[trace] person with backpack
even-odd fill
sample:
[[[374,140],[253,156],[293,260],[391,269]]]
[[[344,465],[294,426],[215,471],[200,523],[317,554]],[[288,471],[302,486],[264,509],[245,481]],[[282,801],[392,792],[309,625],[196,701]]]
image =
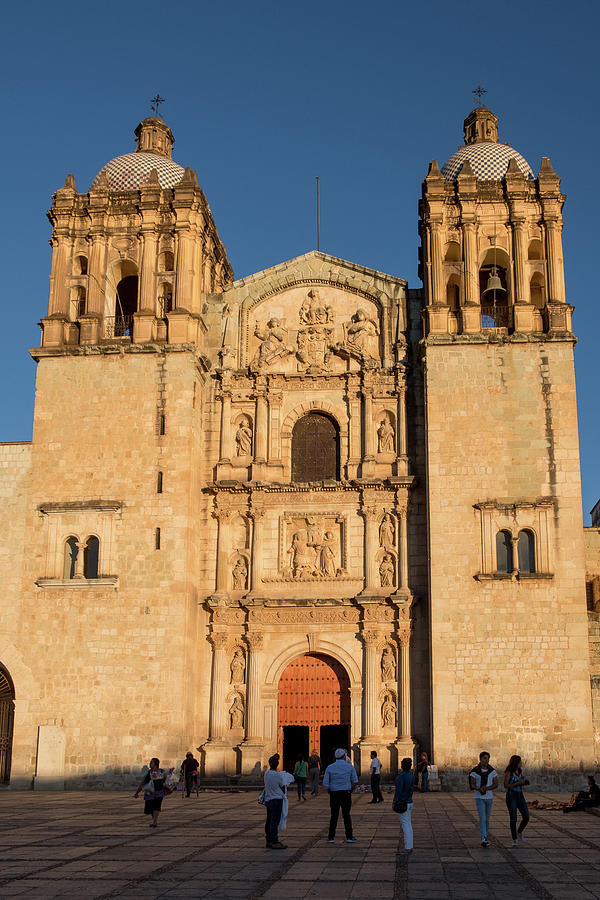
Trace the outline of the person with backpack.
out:
[[[303,754],[300,754],[298,758],[294,772],[294,775],[297,783],[298,801],[306,801],[305,791],[308,772],[308,767]]]
[[[482,751],[479,755],[479,764],[472,769],[469,775],[469,787],[473,791],[479,818],[481,841],[481,846],[486,849],[489,844],[488,840],[489,826],[493,800],[493,792],[498,786],[498,774],[495,769],[490,767],[490,754],[486,751]]]

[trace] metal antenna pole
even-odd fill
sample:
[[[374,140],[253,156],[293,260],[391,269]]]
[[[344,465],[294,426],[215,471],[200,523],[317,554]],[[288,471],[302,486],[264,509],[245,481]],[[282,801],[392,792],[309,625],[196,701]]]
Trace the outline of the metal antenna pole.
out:
[[[319,176],[316,176],[316,213],[317,235],[317,250],[320,250],[320,180]]]

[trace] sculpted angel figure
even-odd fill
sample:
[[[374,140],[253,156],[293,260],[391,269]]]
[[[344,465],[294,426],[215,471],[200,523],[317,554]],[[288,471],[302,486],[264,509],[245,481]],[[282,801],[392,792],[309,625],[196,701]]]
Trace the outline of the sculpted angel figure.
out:
[[[378,322],[368,316],[364,309],[359,308],[352,317],[351,321],[346,330],[348,343],[352,344],[359,350],[364,353],[368,353],[371,343],[371,339],[379,334]]]
[[[393,519],[387,512],[383,518],[379,530],[380,546],[385,549],[390,549],[394,547],[395,541],[395,532]]]
[[[246,561],[242,556],[238,556],[232,571],[233,583],[234,590],[245,590],[247,585],[247,576],[248,570]]]
[[[285,343],[287,332],[282,319],[273,316],[266,324],[265,329],[261,329],[257,321],[254,331],[254,334],[261,342],[260,346],[254,359],[254,363],[260,365],[269,361],[273,356],[282,354],[286,349]]]
[[[242,728],[244,724],[244,705],[240,696],[236,695],[229,710],[230,720],[232,729],[237,728]]]
[[[250,421],[244,417],[241,421],[236,432],[235,440],[236,446],[236,456],[244,456],[251,455],[252,445],[252,427]]]
[[[379,449],[380,453],[394,452],[394,445],[395,431],[393,426],[388,418],[383,418],[377,430]]]
[[[244,682],[245,664],[244,654],[238,646],[235,651],[230,667],[231,673],[231,683],[236,684],[241,684]]]
[[[330,577],[334,577],[336,573],[335,557],[334,553],[335,547],[335,539],[332,531],[326,531],[322,543],[320,553],[320,570],[323,575]]]
[[[393,586],[394,566],[393,557],[389,554],[385,554],[379,567],[379,570],[381,585],[383,587]]]
[[[382,705],[382,724],[384,728],[394,727],[396,724],[396,704],[389,694],[386,696]]]
[[[386,682],[395,680],[396,676],[396,665],[394,653],[389,646],[386,646],[383,651],[381,663],[382,673],[382,680]]]

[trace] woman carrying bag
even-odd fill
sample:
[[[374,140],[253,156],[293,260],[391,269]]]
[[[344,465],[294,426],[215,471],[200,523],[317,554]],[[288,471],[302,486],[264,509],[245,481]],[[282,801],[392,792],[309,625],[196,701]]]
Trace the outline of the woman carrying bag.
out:
[[[306,801],[305,791],[308,772],[307,762],[304,759],[303,754],[300,754],[294,770],[294,775],[297,783],[298,801]]]

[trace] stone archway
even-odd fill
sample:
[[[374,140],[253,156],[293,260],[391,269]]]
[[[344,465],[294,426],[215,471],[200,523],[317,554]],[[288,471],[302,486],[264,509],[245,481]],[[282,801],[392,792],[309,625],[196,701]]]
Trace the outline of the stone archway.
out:
[[[14,716],[14,707],[15,693],[12,680],[7,670],[0,663],[0,784],[9,784],[10,778]]]
[[[282,757],[284,769],[292,770],[298,753],[309,753],[316,748],[325,766],[330,763],[336,746],[350,747],[350,681],[345,668],[339,661],[324,653],[312,652],[295,658],[285,668],[279,681],[278,692],[277,737],[278,751]]]

